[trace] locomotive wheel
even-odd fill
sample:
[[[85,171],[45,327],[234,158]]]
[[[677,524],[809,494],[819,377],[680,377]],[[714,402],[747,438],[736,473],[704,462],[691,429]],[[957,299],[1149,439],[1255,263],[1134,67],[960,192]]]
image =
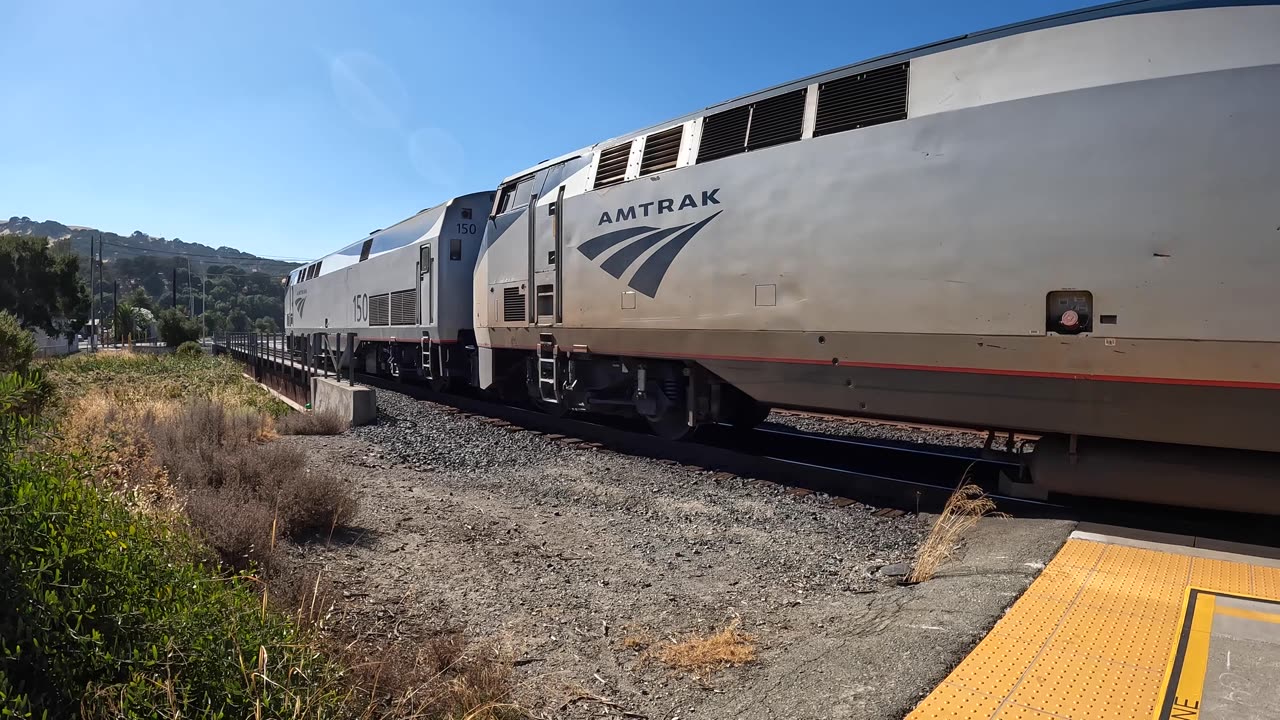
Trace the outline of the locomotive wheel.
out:
[[[755,428],[769,416],[771,410],[768,406],[749,400],[729,418],[728,422],[734,430],[743,431]]]
[[[453,390],[454,386],[453,379],[445,377],[437,377],[429,380],[429,385],[432,390],[438,393],[447,393]]]
[[[540,400],[534,400],[535,406],[543,413],[556,418],[563,418],[569,415],[570,411],[565,403],[553,403]]]
[[[692,436],[696,428],[688,425],[685,413],[682,408],[669,407],[658,416],[645,418],[651,430],[655,435],[664,439],[675,441],[682,441]]]

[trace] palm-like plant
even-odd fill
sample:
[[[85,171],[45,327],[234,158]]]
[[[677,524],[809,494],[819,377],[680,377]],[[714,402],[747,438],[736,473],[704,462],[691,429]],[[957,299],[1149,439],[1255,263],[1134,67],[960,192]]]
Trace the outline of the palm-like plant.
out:
[[[131,340],[136,328],[136,315],[134,307],[127,303],[122,302],[116,306],[112,317],[113,333],[118,343],[125,342]]]

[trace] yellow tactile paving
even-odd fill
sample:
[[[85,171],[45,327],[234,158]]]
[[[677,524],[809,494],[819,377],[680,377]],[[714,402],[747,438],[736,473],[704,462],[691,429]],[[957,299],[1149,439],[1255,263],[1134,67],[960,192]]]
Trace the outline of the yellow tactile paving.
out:
[[[1187,608],[1188,589],[1280,600],[1280,569],[1173,552],[1072,538],[985,638],[907,718],[911,720],[984,718],[988,720],[1117,719],[1150,720],[1164,695],[1165,683]],[[1196,607],[1190,642],[1207,646],[1208,630],[1202,625],[1214,618],[1213,594],[1206,594]],[[1196,662],[1188,655],[1183,672],[1197,672]],[[1249,611],[1224,611],[1244,618]]]
[[[1253,595],[1273,600],[1280,600],[1280,569],[1253,567],[1251,575],[1253,586]]]
[[[1237,594],[1251,594],[1251,566],[1241,563],[1201,558],[1193,558],[1190,585]]]

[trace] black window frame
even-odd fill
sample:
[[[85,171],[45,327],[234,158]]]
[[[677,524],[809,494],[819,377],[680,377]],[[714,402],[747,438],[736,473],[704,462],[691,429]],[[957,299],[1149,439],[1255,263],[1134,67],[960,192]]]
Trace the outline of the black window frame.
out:
[[[528,206],[532,191],[532,183],[537,173],[533,173],[505,184],[500,190],[495,210],[495,216],[518,210]],[[522,204],[515,204],[521,189],[526,186],[530,188],[529,193]]]
[[[363,242],[359,259],[359,262],[363,262],[369,258],[373,241],[373,237],[367,239]]]
[[[449,259],[452,261],[460,261],[462,258],[462,250],[463,248],[462,239],[456,237],[450,239],[449,254]]]

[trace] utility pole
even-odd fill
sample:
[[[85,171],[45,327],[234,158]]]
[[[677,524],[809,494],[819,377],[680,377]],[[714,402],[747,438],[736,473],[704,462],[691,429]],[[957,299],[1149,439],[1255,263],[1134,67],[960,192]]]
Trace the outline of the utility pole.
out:
[[[94,236],[90,235],[89,269],[90,271],[89,286],[91,298],[91,310],[89,320],[91,352],[96,352],[97,347],[96,336],[96,329],[94,321],[96,314],[96,294],[94,291],[94,274],[95,270],[94,255],[95,249]]]
[[[187,259],[188,269],[188,273],[187,277],[188,281],[189,303],[189,317],[194,318],[194,291],[192,281],[192,272],[191,259],[188,255]]]
[[[104,270],[103,259],[104,241],[99,233],[98,252],[98,282],[99,300],[98,304],[99,312],[99,317],[98,326],[102,327],[102,320],[101,316],[105,313],[104,300],[106,299],[102,296],[103,270]]]
[[[177,267],[176,269],[176,262],[172,272],[171,293],[171,308],[176,309]]]
[[[207,310],[207,279],[208,275],[206,266],[206,271],[202,276],[202,299],[201,322],[201,340],[205,337],[206,332],[205,327],[205,317]]]
[[[116,324],[116,319],[118,315],[118,279],[113,280],[113,304],[112,308],[113,328],[113,334],[116,336],[118,344],[123,338],[119,334]]]

